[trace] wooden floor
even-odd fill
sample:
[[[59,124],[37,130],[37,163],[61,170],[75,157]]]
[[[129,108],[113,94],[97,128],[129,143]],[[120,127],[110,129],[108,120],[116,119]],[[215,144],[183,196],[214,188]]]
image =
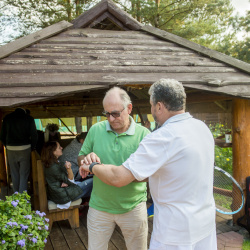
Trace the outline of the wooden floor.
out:
[[[87,234],[87,228],[86,223],[88,206],[81,211],[80,220],[80,227],[74,230],[71,229],[68,221],[54,222],[51,232],[47,240],[48,240],[45,248],[46,250],[51,249],[59,250],[72,249],[88,249]],[[217,212],[216,221],[217,235],[220,234],[232,231],[237,231],[241,230],[239,226],[233,226],[229,224],[231,224],[232,216],[228,215],[224,215]],[[111,238],[109,245],[109,250],[126,250],[125,242],[120,229],[117,226]],[[148,234],[148,243],[149,243],[153,226],[153,217],[148,220],[149,231]],[[2,188],[0,198],[3,199],[5,195],[10,195],[6,190]]]
[[[54,223],[47,243],[45,248],[46,250],[51,249],[59,250],[70,249],[88,249],[87,236],[87,231],[86,218],[87,208],[86,208],[83,215],[80,216],[80,228],[75,230],[71,230],[68,221],[62,221]],[[223,215],[217,212],[216,221],[217,235],[220,234],[232,231],[239,231],[240,227],[238,226],[231,226],[230,224],[232,216],[227,215]],[[125,243],[121,231],[117,226],[111,238],[109,245],[109,250],[126,250]],[[153,217],[148,220],[149,231],[148,234],[148,243],[149,243],[153,226]]]

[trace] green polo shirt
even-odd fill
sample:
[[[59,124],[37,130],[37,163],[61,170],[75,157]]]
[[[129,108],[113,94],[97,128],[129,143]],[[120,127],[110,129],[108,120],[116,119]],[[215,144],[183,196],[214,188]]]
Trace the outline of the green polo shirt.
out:
[[[150,131],[146,128],[135,123],[131,116],[131,124],[128,130],[122,134],[118,134],[112,130],[108,121],[99,122],[92,126],[88,133],[80,152],[79,155],[86,155],[93,152],[100,158],[103,164],[110,164],[119,166],[128,159],[130,155],[136,151],[141,141]],[[89,206],[99,210],[114,214],[122,214],[130,211],[143,201],[146,201],[146,197],[147,191],[145,182],[137,183],[139,182],[133,182],[126,186],[118,188],[108,185],[101,181],[98,177],[94,176],[93,181],[93,187]]]

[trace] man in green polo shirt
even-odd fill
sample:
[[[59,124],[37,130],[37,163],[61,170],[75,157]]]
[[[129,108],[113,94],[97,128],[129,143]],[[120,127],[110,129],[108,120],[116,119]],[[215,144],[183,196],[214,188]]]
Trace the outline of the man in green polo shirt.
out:
[[[114,230],[116,223],[120,228],[124,236],[127,248],[130,250],[147,250],[147,240],[148,228],[147,221],[146,198],[147,193],[146,186],[146,182],[133,182],[126,186],[119,188],[108,185],[103,182],[94,175],[93,188],[89,205],[90,206],[87,219],[88,231],[88,250],[101,250],[108,249],[108,243]],[[120,165],[129,158],[130,155],[135,152],[143,138],[150,132],[146,128],[136,124],[130,114],[132,110],[132,104],[129,96],[124,90],[117,87],[114,87],[107,92],[103,100],[104,113],[107,117],[107,121],[99,122],[92,126],[88,133],[78,157],[78,164],[81,165],[81,160],[88,164],[95,162],[100,162],[106,164]]]

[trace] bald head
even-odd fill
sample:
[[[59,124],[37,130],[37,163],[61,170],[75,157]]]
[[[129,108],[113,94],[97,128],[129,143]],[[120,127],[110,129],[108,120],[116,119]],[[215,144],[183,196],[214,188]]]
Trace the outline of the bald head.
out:
[[[117,103],[121,103],[125,109],[129,104],[131,104],[132,103],[130,98],[126,91],[118,87],[114,87],[107,91],[103,100],[103,106],[106,101]]]

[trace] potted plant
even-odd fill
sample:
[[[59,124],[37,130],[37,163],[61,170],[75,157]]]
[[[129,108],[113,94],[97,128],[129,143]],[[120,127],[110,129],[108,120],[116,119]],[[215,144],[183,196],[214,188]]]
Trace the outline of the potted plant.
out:
[[[46,213],[38,211],[31,211],[30,197],[26,192],[20,193],[16,192],[11,196],[6,196],[6,200],[0,200],[0,249],[43,249],[47,241],[46,239],[49,234],[49,219],[45,218]]]

